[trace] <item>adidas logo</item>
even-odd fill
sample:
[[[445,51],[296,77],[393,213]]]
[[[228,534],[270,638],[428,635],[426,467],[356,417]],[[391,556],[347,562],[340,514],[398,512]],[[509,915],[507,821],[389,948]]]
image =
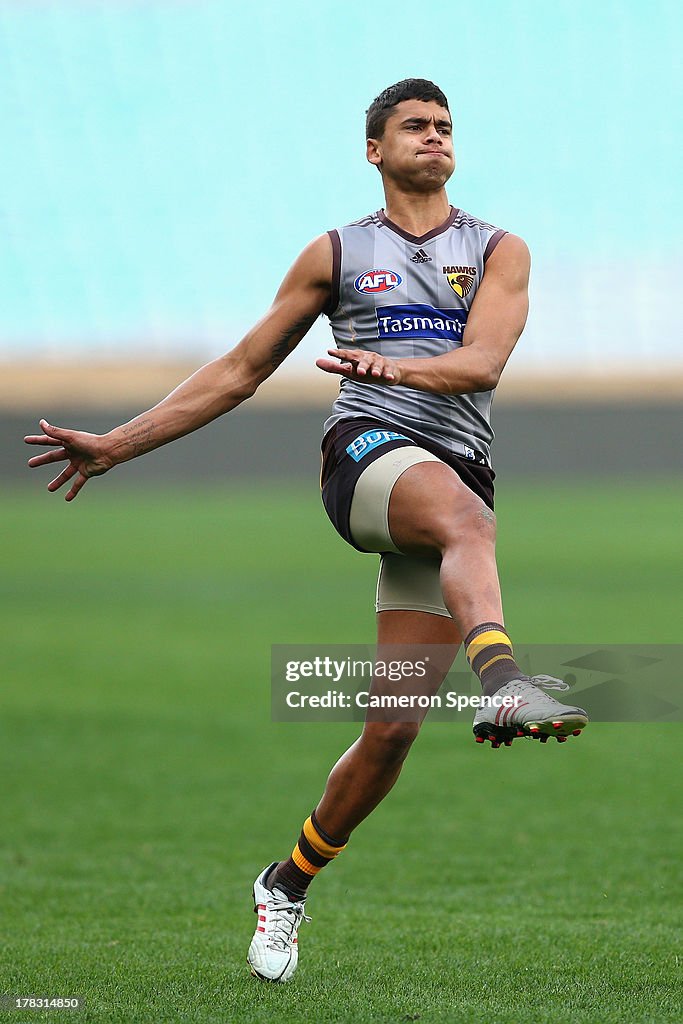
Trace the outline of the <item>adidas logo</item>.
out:
[[[417,264],[423,264],[428,262],[432,262],[432,258],[421,248],[411,257],[411,261]]]

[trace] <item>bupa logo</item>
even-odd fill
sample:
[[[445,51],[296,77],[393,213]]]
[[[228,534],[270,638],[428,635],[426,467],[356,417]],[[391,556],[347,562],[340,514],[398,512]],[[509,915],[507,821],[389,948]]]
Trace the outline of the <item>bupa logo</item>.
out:
[[[368,270],[359,275],[354,282],[354,287],[358,292],[366,294],[375,294],[390,291],[401,285],[402,281],[402,277],[398,274],[389,270]]]
[[[386,430],[376,430],[372,431],[367,431],[355,438],[345,450],[355,462],[359,462],[362,458],[378,446],[394,440],[402,439],[408,441],[409,439],[404,435],[394,431]]]

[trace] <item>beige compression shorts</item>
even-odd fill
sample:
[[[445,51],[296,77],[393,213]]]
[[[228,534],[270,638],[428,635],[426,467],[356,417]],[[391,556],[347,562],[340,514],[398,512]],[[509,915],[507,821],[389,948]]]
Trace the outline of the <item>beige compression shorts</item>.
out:
[[[443,600],[440,582],[440,561],[401,554],[394,543],[389,530],[388,515],[390,497],[395,483],[408,468],[421,462],[442,462],[436,456],[419,447],[412,446],[398,448],[379,457],[363,472],[355,486],[350,511],[349,525],[353,539],[360,548],[381,553],[381,557],[376,596],[376,610],[415,610],[450,617]]]

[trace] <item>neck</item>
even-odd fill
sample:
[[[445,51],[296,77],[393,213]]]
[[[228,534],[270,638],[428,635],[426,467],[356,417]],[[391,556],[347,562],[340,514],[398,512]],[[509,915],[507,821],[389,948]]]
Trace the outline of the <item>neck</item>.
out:
[[[391,182],[385,182],[385,212],[387,217],[405,231],[416,236],[420,236],[427,233],[445,221],[449,215],[451,209],[445,189],[432,193],[407,193],[394,188]]]

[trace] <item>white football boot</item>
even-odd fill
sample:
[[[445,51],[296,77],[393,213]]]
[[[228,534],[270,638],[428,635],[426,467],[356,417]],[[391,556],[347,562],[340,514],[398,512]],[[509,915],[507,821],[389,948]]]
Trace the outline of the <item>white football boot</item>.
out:
[[[508,747],[516,737],[529,737],[547,742],[548,737],[555,736],[559,742],[565,742],[569,734],[577,736],[590,720],[582,708],[562,704],[546,693],[544,689],[567,690],[570,685],[564,681],[545,674],[532,677],[522,677],[510,681],[502,686],[494,696],[498,698],[515,698],[515,705],[482,707],[476,713],[473,724],[473,731],[478,744],[490,739],[493,749],[504,743]]]
[[[294,973],[298,962],[298,946],[297,933],[302,920],[311,921],[304,911],[305,902],[292,902],[280,889],[270,890],[266,888],[265,881],[278,862],[274,862],[264,869],[253,885],[254,912],[258,914],[258,924],[250,945],[247,960],[253,975],[264,981],[287,982]]]

